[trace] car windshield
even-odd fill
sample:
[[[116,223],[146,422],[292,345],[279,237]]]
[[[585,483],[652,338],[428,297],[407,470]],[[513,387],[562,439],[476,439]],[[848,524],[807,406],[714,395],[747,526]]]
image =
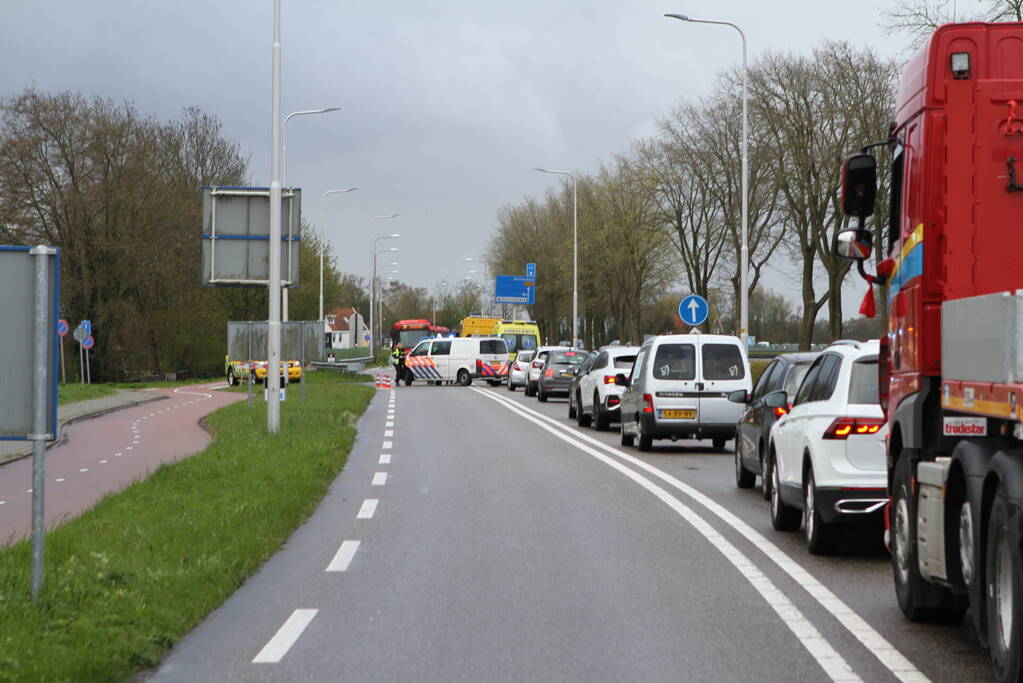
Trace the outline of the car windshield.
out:
[[[791,367],[785,380],[783,388],[790,400],[793,399],[804,377],[812,362],[813,361],[806,361],[795,364]]]
[[[635,355],[623,355],[614,358],[613,361],[615,369],[622,369],[626,370],[630,369],[635,361],[636,357]]]
[[[550,360],[550,364],[575,365],[582,365],[588,356],[584,353],[573,351],[555,351],[551,353]]]
[[[879,371],[877,357],[872,357],[853,362],[850,381],[849,398],[849,404],[859,404],[874,405],[879,404]]]
[[[652,369],[653,378],[661,380],[691,380],[695,378],[695,348],[693,344],[665,343],[658,346],[653,362]]]
[[[430,336],[428,330],[423,329],[421,330],[410,330],[392,331],[392,340],[395,336],[397,337],[396,342],[400,343],[407,347],[415,346],[422,338]]]

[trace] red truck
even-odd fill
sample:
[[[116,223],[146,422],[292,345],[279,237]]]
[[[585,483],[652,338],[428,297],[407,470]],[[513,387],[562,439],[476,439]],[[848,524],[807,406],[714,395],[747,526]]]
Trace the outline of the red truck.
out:
[[[902,77],[889,138],[845,159],[842,178],[844,212],[858,219],[858,227],[837,234],[837,253],[856,260],[861,274],[887,286],[889,320],[881,342],[879,392],[890,430],[887,445],[889,492],[886,527],[898,604],[910,620],[961,620],[968,608],[981,642],[989,646],[995,679],[1020,682],[1023,626],[1023,408],[1023,32],[1023,23],[969,23],[941,26],[907,66]],[[866,275],[862,263],[872,252],[871,232],[863,228],[863,219],[873,212],[877,179],[875,158],[866,150],[886,145],[891,154],[891,205],[884,259],[876,277]]]

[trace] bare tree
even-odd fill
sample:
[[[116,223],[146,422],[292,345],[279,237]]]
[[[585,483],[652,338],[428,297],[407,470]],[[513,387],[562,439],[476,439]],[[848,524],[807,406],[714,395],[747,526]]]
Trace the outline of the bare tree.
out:
[[[980,2],[967,3],[954,0],[898,0],[892,7],[882,10],[882,20],[878,23],[887,34],[906,33],[911,37],[914,46],[920,46],[934,30],[943,24],[952,22],[979,21],[993,22],[1006,21],[1023,21],[1023,0],[984,0]]]

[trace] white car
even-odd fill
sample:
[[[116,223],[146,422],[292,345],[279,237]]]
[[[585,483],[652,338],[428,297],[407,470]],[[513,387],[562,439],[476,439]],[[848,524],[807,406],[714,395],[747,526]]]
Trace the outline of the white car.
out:
[[[534,354],[534,350],[523,350],[518,353],[515,360],[510,364],[507,385],[509,391],[514,391],[517,386],[526,386],[528,381],[527,371]]]
[[[571,350],[571,347],[565,346],[544,346],[538,348],[527,369],[527,376],[524,393],[528,396],[535,396],[537,392],[540,375],[543,370],[546,358],[549,352],[553,350]]]
[[[794,397],[788,397],[784,391],[772,392],[763,399],[768,406],[789,409],[771,428],[769,448],[769,470],[772,474],[771,517],[775,530],[797,530],[802,522],[808,549],[813,554],[825,554],[835,549],[842,527],[851,525],[873,527],[881,531],[883,508],[887,501],[887,476],[885,451],[886,423],[878,398],[878,341],[861,342],[841,340],[828,347],[810,366]]]
[[[589,364],[586,374],[577,379],[575,393],[570,399],[570,417],[574,416],[581,427],[593,425],[596,430],[606,430],[612,421],[617,422],[620,418],[621,395],[626,388],[616,383],[616,375],[630,373],[640,347],[636,346],[614,346],[601,349],[594,360]]]

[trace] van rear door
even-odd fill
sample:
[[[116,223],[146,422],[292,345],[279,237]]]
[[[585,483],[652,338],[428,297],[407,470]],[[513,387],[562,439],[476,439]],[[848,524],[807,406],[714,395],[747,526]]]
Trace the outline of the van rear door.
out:
[[[697,387],[699,392],[700,424],[737,424],[744,409],[743,405],[729,402],[727,398],[728,393],[742,389],[749,390],[751,385],[746,368],[746,363],[739,344],[733,342],[701,339],[699,343],[700,349],[700,382]]]
[[[662,341],[654,346],[649,368],[650,386],[648,393],[652,394],[655,415],[658,422],[696,424],[700,417],[698,393],[696,386],[697,378],[697,346],[691,341]]]

